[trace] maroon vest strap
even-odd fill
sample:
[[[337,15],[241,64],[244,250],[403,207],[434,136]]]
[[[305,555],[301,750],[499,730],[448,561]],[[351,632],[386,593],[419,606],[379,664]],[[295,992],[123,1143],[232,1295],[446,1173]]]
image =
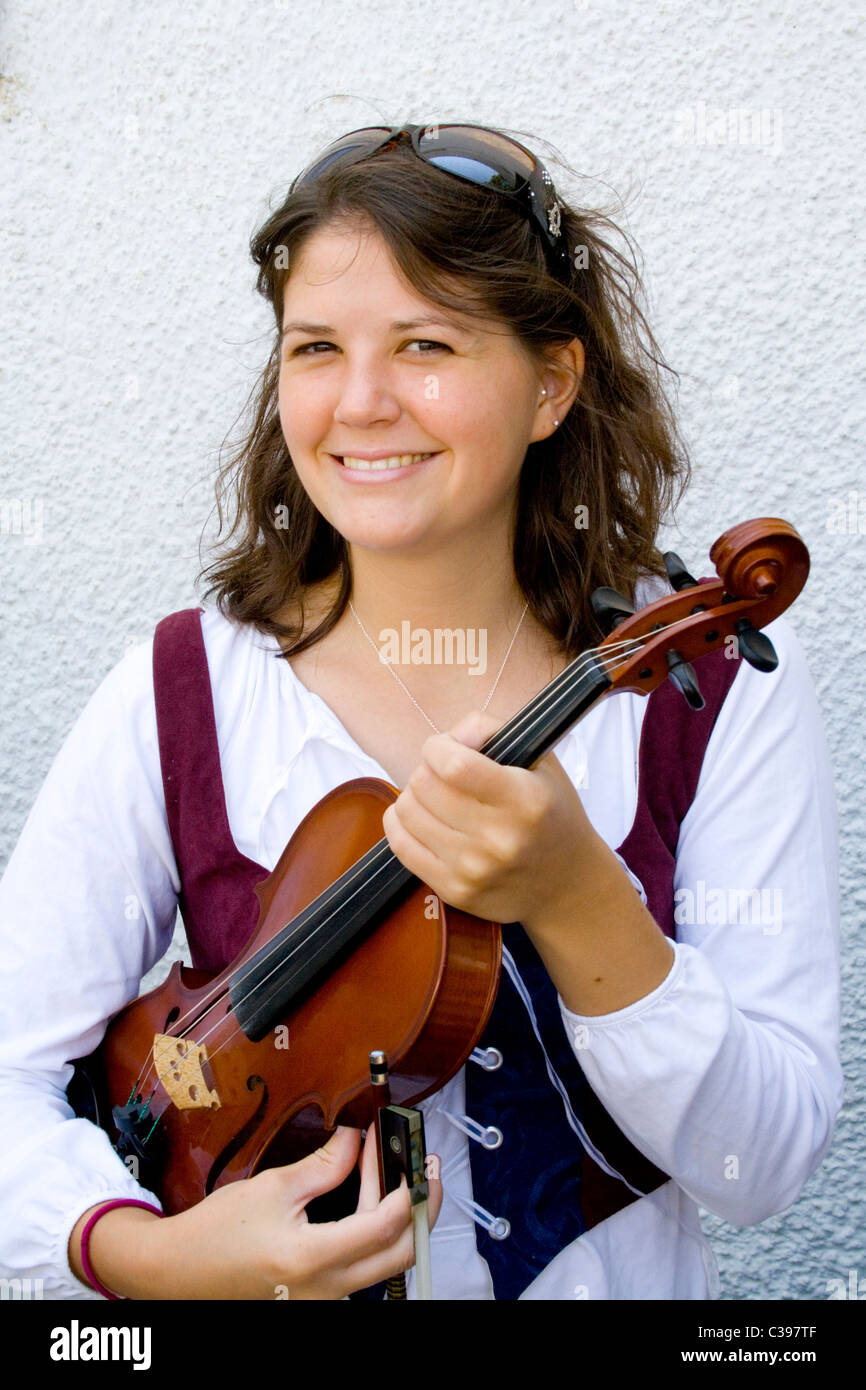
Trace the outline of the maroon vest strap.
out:
[[[231,834],[222,779],[211,684],[198,607],[171,614],[156,625],[153,653],[153,671],[159,748],[168,823],[181,881],[180,907],[195,968],[220,971],[237,956],[258,922],[259,902],[252,890],[270,871],[240,853]]]
[[[649,696],[640,738],[638,768],[638,798],[634,821],[618,851],[643,884],[650,912],[668,937],[675,938],[673,882],[680,825],[692,803],[697,788],[706,747],[725,698],[741,664],[740,659],[727,659],[721,648],[696,660],[693,665],[706,706],[698,712],[688,707],[682,694],[667,680]]]

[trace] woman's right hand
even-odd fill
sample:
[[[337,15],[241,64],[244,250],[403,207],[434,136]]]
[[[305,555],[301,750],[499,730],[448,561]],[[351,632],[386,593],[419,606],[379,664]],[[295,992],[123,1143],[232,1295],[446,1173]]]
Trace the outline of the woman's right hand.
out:
[[[405,1185],[380,1201],[374,1126],[368,1132],[361,1160],[361,1188],[357,1212],[336,1222],[309,1223],[304,1207],[314,1198],[337,1187],[349,1174],[360,1156],[360,1131],[339,1128],[324,1146],[298,1163],[263,1171],[250,1179],[229,1183],[186,1211],[163,1219],[140,1208],[117,1208],[100,1219],[91,1231],[89,1256],[96,1277],[112,1292],[134,1299],[337,1299],[409,1268],[415,1261],[409,1196]],[[84,1281],[80,1258],[81,1232],[92,1208],[77,1223],[70,1240],[70,1263],[77,1276]],[[430,1225],[436,1220],[441,1203],[441,1183],[430,1179]]]

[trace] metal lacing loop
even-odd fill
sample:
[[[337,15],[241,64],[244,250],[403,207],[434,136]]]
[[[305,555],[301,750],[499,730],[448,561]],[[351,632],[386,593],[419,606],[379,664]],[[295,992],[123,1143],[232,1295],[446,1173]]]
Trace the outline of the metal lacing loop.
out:
[[[461,1197],[454,1193],[450,1193],[451,1199],[495,1240],[507,1239],[511,1232],[511,1226],[507,1218],[495,1216],[473,1200]]]
[[[441,1108],[440,1112],[452,1125],[470,1138],[478,1142],[486,1149],[492,1150],[500,1147],[503,1141],[503,1135],[501,1130],[494,1126],[484,1126],[467,1115],[455,1115]]]
[[[483,1049],[476,1047],[472,1052],[469,1059],[482,1067],[485,1071],[496,1071],[503,1063],[503,1054],[496,1047],[490,1047]]]

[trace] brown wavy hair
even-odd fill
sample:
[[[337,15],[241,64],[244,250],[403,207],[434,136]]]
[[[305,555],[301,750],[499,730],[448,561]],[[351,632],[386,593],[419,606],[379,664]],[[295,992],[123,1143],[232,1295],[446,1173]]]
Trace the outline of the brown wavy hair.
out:
[[[270,356],[248,399],[246,432],[220,470],[215,486],[220,541],[228,514],[234,514],[218,559],[201,572],[222,613],[278,637],[286,656],[308,648],[331,631],[345,610],[353,586],[348,547],[336,529],[318,512],[300,482],[280,427],[278,399],[284,286],[299,252],[313,232],[335,223],[371,227],[382,237],[404,279],[428,301],[467,316],[498,319],[510,327],[542,370],[552,348],[580,337],[585,349],[585,370],[577,398],[554,435],[528,446],[519,481],[513,540],[514,574],[533,615],[571,657],[600,637],[589,599],[598,585],[611,585],[632,598],[640,573],[665,574],[655,540],[661,520],[689,481],[690,464],[660,379],[665,365],[640,305],[644,297],[633,243],[604,212],[573,208],[559,195],[568,266],[552,273],[540,237],[512,200],[434,168],[401,144],[343,168],[338,162],[315,181],[290,193],[251,238],[251,256],[258,267],[257,288],[274,309],[275,335]],[[306,586],[333,577],[338,581],[335,600],[319,624],[303,636]],[[297,604],[298,624],[281,622],[275,616],[288,603]],[[576,527],[576,506],[589,507],[589,526]]]

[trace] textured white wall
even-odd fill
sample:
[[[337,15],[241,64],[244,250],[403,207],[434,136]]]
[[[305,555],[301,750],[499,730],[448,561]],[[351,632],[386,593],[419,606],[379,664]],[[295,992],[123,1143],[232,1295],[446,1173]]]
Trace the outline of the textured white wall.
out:
[[[4,335],[0,446],[1,866],[64,735],[105,672],[166,613],[196,601],[197,542],[209,508],[217,447],[235,419],[265,353],[269,314],[253,292],[248,236],[292,176],[332,136],[362,124],[460,119],[503,126],[552,143],[577,171],[599,180],[595,196],[627,195],[627,224],[644,252],[652,321],[669,362],[681,373],[679,408],[697,471],[671,542],[704,573],[709,543],[732,522],[756,515],[783,515],[799,528],[812,552],[813,575],[790,617],[805,643],[821,695],[836,769],[844,859],[847,1102],[830,1156],[792,1211],[743,1232],[708,1217],[726,1299],[827,1298],[829,1280],[866,1270],[862,1193],[863,1107],[864,946],[854,936],[863,919],[864,782],[861,701],[854,670],[864,671],[859,609],[866,544],[861,326],[864,311],[862,149],[855,145],[861,107],[862,29],[845,4],[717,4],[709,0],[504,0],[369,3],[213,0],[184,7],[162,0],[139,7],[113,0],[35,6],[9,0],[0,55],[0,118]]]

